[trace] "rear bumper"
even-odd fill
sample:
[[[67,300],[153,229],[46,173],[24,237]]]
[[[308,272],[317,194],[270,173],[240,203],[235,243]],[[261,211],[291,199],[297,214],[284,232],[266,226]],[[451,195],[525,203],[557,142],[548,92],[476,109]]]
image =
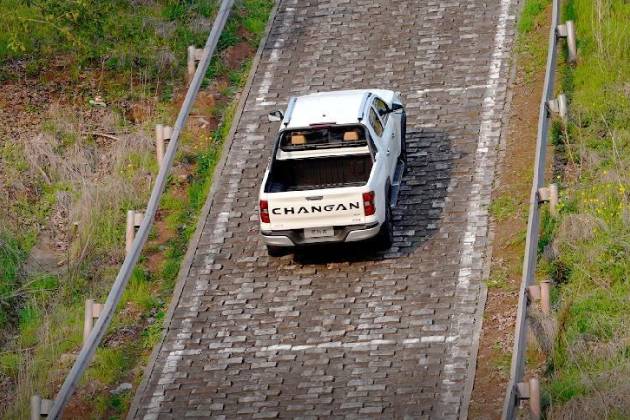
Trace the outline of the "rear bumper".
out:
[[[273,231],[262,231],[261,233],[266,244],[271,246],[292,247],[304,245],[327,243],[352,242],[360,241],[369,239],[375,236],[379,233],[381,226],[379,222],[366,225],[358,225],[335,228],[335,235],[330,237],[314,238],[304,238],[301,230]]]

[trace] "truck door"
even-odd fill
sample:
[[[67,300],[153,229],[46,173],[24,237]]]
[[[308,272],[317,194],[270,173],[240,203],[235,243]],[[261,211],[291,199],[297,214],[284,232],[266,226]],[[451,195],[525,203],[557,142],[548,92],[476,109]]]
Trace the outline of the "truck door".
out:
[[[397,120],[397,115],[390,112],[390,110],[386,103],[376,96],[373,101],[373,105],[384,126],[383,141],[387,143],[387,147],[390,151],[390,156],[393,161],[393,169],[395,170],[398,158],[401,152],[400,136],[399,129],[400,124]]]
[[[379,159],[383,159],[389,179],[393,179],[396,166],[397,155],[395,150],[392,150],[392,143],[391,139],[392,133],[392,124],[386,127],[372,105],[369,110],[369,118],[370,124],[374,132],[379,138],[379,145],[380,143],[379,153],[385,156],[379,156]]]

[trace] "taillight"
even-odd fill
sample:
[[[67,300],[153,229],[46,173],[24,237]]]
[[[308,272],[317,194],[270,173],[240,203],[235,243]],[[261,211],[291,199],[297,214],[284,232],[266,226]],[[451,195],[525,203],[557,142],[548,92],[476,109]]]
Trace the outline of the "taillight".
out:
[[[268,201],[266,200],[260,200],[259,202],[260,218],[261,222],[266,223],[270,223],[270,220],[268,206]]]
[[[375,198],[375,193],[372,191],[364,193],[363,192],[363,197],[364,215],[367,216],[374,215],[376,211],[374,200]]]

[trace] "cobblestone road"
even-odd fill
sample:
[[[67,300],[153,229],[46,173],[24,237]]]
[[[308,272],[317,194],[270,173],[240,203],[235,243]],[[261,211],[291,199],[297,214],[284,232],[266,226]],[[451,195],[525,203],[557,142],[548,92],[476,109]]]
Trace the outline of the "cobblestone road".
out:
[[[281,0],[221,176],[214,181],[220,183],[197,244],[195,254],[159,353],[130,417],[154,418],[317,417],[456,418],[467,413],[468,381],[473,371],[475,330],[480,320],[481,281],[488,235],[487,211],[505,102],[514,19],[511,0],[299,0]],[[257,233],[256,195],[278,125],[265,122],[267,111],[285,107],[289,96],[317,91],[380,86],[401,91],[407,103],[409,172],[404,181],[399,208],[395,212],[395,246],[385,255],[374,254],[360,246],[270,259]]]

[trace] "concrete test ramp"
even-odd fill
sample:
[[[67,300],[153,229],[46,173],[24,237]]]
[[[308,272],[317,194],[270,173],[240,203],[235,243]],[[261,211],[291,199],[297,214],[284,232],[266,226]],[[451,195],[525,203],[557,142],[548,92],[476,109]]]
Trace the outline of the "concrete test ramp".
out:
[[[289,418],[302,417],[465,418],[470,397],[485,290],[482,285],[488,242],[488,209],[507,94],[515,8],[512,0],[299,0],[281,0],[274,14],[270,32],[254,70],[232,140],[226,148],[215,188],[191,245],[167,323],[167,332],[154,357],[132,407],[129,418]],[[374,253],[367,245],[310,250],[296,257],[269,258],[257,231],[257,192],[278,126],[266,121],[268,111],[285,108],[290,96],[318,91],[369,87],[401,90],[407,106],[409,172],[404,178],[395,219],[395,245],[387,254]]]

